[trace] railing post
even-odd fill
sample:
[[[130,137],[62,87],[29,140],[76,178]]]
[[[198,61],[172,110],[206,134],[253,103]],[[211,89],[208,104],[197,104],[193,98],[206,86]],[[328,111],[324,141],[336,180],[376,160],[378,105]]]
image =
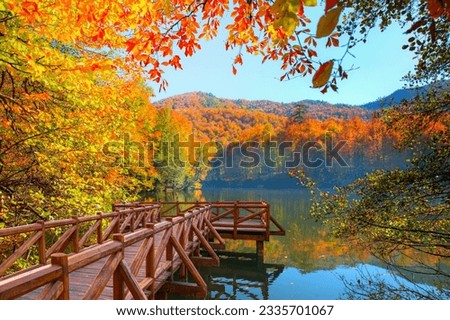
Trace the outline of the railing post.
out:
[[[120,226],[122,218],[122,214],[121,211],[116,211],[117,213],[117,220],[115,225],[113,229],[113,232],[118,234],[120,231]],[[114,222],[114,219],[113,220]]]
[[[113,275],[113,299],[116,300],[124,300],[125,296],[125,291],[124,280],[120,271],[117,267]],[[122,246],[121,252],[122,258],[123,260],[124,256],[124,245],[125,239],[123,234],[113,234],[113,241],[117,241],[121,242]]]
[[[62,274],[61,281],[63,286],[63,290],[59,297],[57,298],[60,300],[69,300],[70,296],[69,278],[68,265],[68,255],[63,253],[56,253],[51,255],[51,261],[52,265],[60,266],[62,269]]]
[[[238,202],[236,202],[234,203],[233,222],[233,239],[237,239],[237,224],[239,217],[239,213]]]
[[[130,231],[133,232],[135,231],[134,224],[135,224],[136,216],[136,211],[133,211],[129,214],[131,214],[130,225]]]
[[[176,215],[178,216],[180,213],[180,209],[179,205],[180,207],[179,201],[176,201],[176,205],[175,203],[176,209]]]
[[[146,258],[146,277],[153,277],[155,273],[154,258],[154,251],[155,245],[153,244],[151,249],[149,251]],[[147,223],[145,227],[153,231],[151,236],[154,237],[154,224],[152,223]]]
[[[73,249],[75,253],[78,253],[79,251],[79,220],[78,216],[72,216],[72,220],[73,218],[75,221],[76,230],[75,230],[73,235],[72,237]]]
[[[153,280],[150,286],[150,298],[153,299],[155,298],[155,274],[156,270],[155,261],[155,246],[154,241],[148,253],[146,259],[145,269],[146,273],[146,278],[152,278]],[[151,237],[155,238],[154,229],[154,224],[152,223],[146,223],[145,227],[151,230],[152,230],[152,232]]]
[[[267,225],[267,229],[266,238],[268,242],[270,235],[270,226],[271,222],[270,209],[270,203],[266,202],[266,207],[267,213],[266,211]]]
[[[258,240],[256,241],[257,249],[257,254],[258,258],[263,258],[264,256],[264,241]]]
[[[98,244],[102,244],[103,242],[103,232],[102,228],[103,218],[103,214],[100,212],[97,214],[100,215],[99,222],[100,222],[98,227],[97,228],[97,242]]]
[[[40,264],[44,265],[47,263],[46,256],[46,247],[45,228],[45,222],[42,220],[36,222],[41,225],[41,232],[42,234],[39,240],[38,246],[39,262]]]
[[[173,247],[170,241],[167,242],[166,251],[166,261],[170,262],[171,264],[172,265],[173,265]],[[170,216],[168,219],[167,217],[167,221],[169,221],[172,225],[171,227],[173,231],[173,220]],[[172,266],[171,267],[172,270]]]

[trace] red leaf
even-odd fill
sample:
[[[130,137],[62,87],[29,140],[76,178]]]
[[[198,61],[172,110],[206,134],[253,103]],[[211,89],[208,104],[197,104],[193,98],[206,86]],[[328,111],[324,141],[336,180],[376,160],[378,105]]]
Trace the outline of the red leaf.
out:
[[[325,13],[329,12],[327,11],[329,10],[335,6],[340,1],[338,0],[326,0]]]
[[[182,66],[180,62],[180,57],[177,55],[176,55],[170,60],[169,64],[175,68],[176,69],[182,69]]]
[[[235,57],[234,62],[234,64],[240,64],[242,65],[243,63],[242,56],[243,55],[239,54]]]
[[[30,23],[34,23],[35,19],[35,15],[37,14],[39,15],[37,3],[29,1],[26,1],[22,3],[22,7],[23,11],[27,17],[27,19]]]
[[[31,14],[38,11],[38,7],[36,3],[34,2],[26,1],[22,3],[22,7],[25,12],[29,14]]]
[[[98,31],[99,31],[98,34],[92,37],[92,41],[97,42],[97,41],[101,41],[103,40],[105,35],[105,31],[101,28],[99,28]]]
[[[131,52],[137,44],[137,43],[136,39],[130,39],[126,41],[125,44],[127,47],[127,52]]]
[[[92,71],[94,71],[98,69],[101,69],[101,66],[99,64],[95,63],[93,64],[88,68]]]
[[[237,71],[234,65],[232,65],[232,69],[233,75],[236,75],[237,73]]]
[[[318,88],[323,86],[326,85],[331,75],[332,70],[333,68],[334,62],[335,61],[331,60],[330,61],[323,63],[319,68],[314,75],[312,80],[313,84],[313,88]]]
[[[427,6],[431,16],[434,18],[439,18],[444,12],[444,8],[442,3],[438,0],[428,0],[427,2]]]

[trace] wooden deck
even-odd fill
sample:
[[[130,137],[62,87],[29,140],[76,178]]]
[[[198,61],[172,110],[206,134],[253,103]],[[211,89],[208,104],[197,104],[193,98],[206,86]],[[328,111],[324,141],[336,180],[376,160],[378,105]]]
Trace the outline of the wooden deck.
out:
[[[116,204],[114,212],[87,217],[76,217],[59,221],[39,222],[31,225],[0,229],[0,238],[15,240],[27,232],[28,236],[0,265],[0,295],[0,299],[147,299],[164,298],[169,293],[204,297],[207,293],[207,286],[197,270],[197,266],[218,266],[220,262],[214,248],[224,248],[225,243],[221,235],[243,236],[253,234],[255,240],[267,239],[267,228],[263,230],[261,220],[270,221],[269,211],[252,203],[242,203],[238,206],[233,205],[234,218],[238,217],[236,208],[241,207],[249,213],[248,218],[242,217],[235,221],[229,217],[227,212],[217,215],[222,209],[229,210],[229,203],[140,203]],[[5,275],[20,257],[31,251],[35,249],[39,258],[39,264],[12,274]],[[58,232],[59,236],[52,242],[48,243],[48,235]]]

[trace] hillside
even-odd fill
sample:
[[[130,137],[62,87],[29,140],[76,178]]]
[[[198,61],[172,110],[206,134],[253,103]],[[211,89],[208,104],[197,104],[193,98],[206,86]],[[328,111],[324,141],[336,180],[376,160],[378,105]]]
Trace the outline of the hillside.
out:
[[[430,85],[412,89],[400,89],[387,96],[378,99],[359,106],[355,106],[344,104],[333,104],[323,101],[307,99],[289,103],[283,103],[266,100],[257,100],[235,99],[219,98],[210,93],[198,92],[187,93],[178,95],[161,100],[154,103],[157,108],[166,107],[174,109],[204,108],[213,109],[222,108],[255,110],[270,114],[280,115],[289,117],[297,105],[305,105],[311,118],[322,120],[333,118],[349,119],[355,117],[359,117],[362,119],[369,119],[375,110],[391,106],[399,103],[404,100],[410,100],[417,96],[426,93],[431,87]],[[441,88],[437,90],[448,90],[449,84],[444,82],[432,86]]]
[[[266,100],[258,100],[234,99],[219,98],[210,93],[195,92],[173,96],[154,103],[157,108],[166,107],[176,109],[204,108],[213,109],[223,108],[232,109],[243,109],[260,111],[265,113],[286,116],[290,116],[297,105],[306,105],[310,117],[321,120],[325,120],[333,117],[347,119],[357,116],[363,119],[370,118],[372,111],[363,108],[341,104],[335,105],[323,101],[305,100],[289,103],[282,103]]]
[[[411,100],[417,96],[426,94],[432,87],[438,91],[443,90],[449,90],[450,82],[441,81],[436,83],[432,85],[428,85],[416,88],[400,89],[385,97],[380,98],[376,100],[365,104],[360,107],[369,110],[375,110],[388,107],[394,105],[401,103],[404,100]]]

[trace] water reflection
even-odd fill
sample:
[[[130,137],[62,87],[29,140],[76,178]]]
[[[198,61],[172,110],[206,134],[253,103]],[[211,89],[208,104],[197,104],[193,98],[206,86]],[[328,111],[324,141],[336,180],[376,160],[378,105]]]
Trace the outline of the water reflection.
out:
[[[247,254],[227,252],[221,252],[219,255],[221,260],[221,264],[220,268],[201,268],[200,271],[208,285],[209,291],[209,299],[224,299],[231,300],[252,299],[256,300],[269,299],[269,289],[275,281],[284,271],[284,265],[264,263],[257,258],[255,254]]]
[[[275,236],[271,237],[270,242],[265,244],[265,262],[279,264],[297,268],[303,272],[313,272],[317,270],[332,270],[341,265],[353,266],[360,262],[373,263],[377,262],[366,252],[330,237],[319,223],[309,217],[310,195],[307,190],[278,190],[256,189],[207,189],[203,191],[202,196],[209,201],[220,200],[267,200],[271,205],[271,213],[286,229],[286,236],[279,237]],[[254,252],[254,241],[228,241],[226,250],[237,252]]]
[[[272,236],[269,243],[265,244],[264,263],[258,262],[254,256],[255,248],[255,241],[227,241],[226,246],[227,253],[222,253],[220,268],[202,268],[201,272],[208,284],[210,293],[209,299],[332,299],[345,298],[346,287],[343,280],[356,281],[363,273],[378,277],[387,283],[400,283],[408,285],[406,280],[400,279],[387,270],[383,264],[360,247],[331,238],[321,225],[309,217],[310,195],[304,190],[230,189],[207,189],[190,193],[156,194],[148,200],[208,201],[267,200],[271,205],[271,214],[286,228],[286,236]],[[421,278],[419,282],[428,282]]]

